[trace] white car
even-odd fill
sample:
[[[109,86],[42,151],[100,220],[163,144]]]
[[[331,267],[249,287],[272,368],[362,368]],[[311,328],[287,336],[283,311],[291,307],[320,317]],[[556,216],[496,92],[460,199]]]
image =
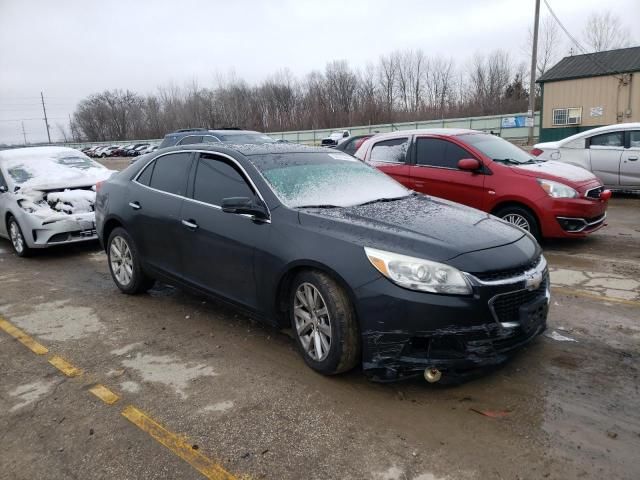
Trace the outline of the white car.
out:
[[[115,172],[106,168],[77,150],[63,147],[33,147],[0,151],[0,236],[10,240],[17,255],[28,256],[35,248],[44,248],[55,245],[96,239],[94,204],[96,195],[96,183],[106,180]]]
[[[346,139],[350,136],[350,130],[341,130],[332,132],[329,136],[321,140],[321,146],[334,147]]]
[[[614,190],[640,190],[640,123],[624,123],[596,128],[571,136],[559,141],[540,143],[536,144],[531,152],[535,156],[541,160],[553,160],[567,163],[584,168],[592,172],[604,183],[605,187]]]

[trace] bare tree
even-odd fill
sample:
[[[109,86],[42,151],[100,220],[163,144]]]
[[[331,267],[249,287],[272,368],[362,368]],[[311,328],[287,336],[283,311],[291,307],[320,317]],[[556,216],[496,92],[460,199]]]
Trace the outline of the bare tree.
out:
[[[631,44],[631,35],[629,29],[624,25],[619,17],[606,9],[605,11],[592,13],[589,17],[583,31],[583,39],[588,48],[595,52],[626,47]]]
[[[537,54],[537,77],[541,76],[558,61],[562,50],[562,38],[560,29],[554,18],[550,16],[545,16],[542,20],[539,28]],[[527,41],[522,50],[524,58],[530,58],[533,44],[533,33],[531,27],[528,33]],[[528,74],[524,79],[528,80]]]

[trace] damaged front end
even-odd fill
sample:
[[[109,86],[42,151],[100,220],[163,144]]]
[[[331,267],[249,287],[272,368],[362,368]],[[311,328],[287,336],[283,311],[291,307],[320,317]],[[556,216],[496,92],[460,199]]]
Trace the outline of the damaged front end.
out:
[[[70,243],[97,239],[94,208],[96,192],[93,186],[68,189],[61,189],[43,190],[27,189],[16,192],[16,201],[22,212],[20,220],[27,242],[31,248],[39,248],[59,244]]]
[[[503,363],[545,330],[550,296],[548,271],[544,257],[540,256],[538,260],[518,271],[480,276],[468,275],[473,287],[473,295],[464,297],[430,295],[428,299],[409,291],[390,292],[390,286],[379,283],[366,286],[370,291],[364,293],[364,308],[371,313],[365,323],[367,327],[381,327],[392,324],[395,328],[363,328],[363,371],[373,380],[385,382],[423,375],[428,382],[457,382]]]

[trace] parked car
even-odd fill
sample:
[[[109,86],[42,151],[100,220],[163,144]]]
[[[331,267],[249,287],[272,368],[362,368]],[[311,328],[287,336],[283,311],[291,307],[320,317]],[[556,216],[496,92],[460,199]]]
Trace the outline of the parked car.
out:
[[[106,179],[114,172],[106,168],[75,149],[60,147],[33,147],[0,151],[0,226],[0,237],[9,238],[17,256],[28,256],[35,249],[55,245],[96,239],[94,206],[95,200],[95,183]]]
[[[113,156],[118,157],[122,157],[126,156],[126,152],[131,149],[133,149],[135,145],[133,144],[129,144],[127,145],[120,145],[117,149],[113,151]]]
[[[113,145],[111,146],[104,147],[100,149],[99,149],[96,153],[98,157],[103,158],[114,156],[114,152],[120,148],[118,145]]]
[[[263,133],[252,131],[233,129],[212,130],[198,128],[194,129],[183,129],[167,134],[159,146],[159,150],[170,146],[206,143],[218,143],[249,144],[254,144],[275,143],[274,139]]]
[[[336,149],[344,152],[353,156],[355,153],[365,140],[372,137],[374,133],[369,134],[352,136],[351,136],[346,139],[335,147]]]
[[[500,363],[545,330],[549,296],[547,264],[531,234],[476,209],[412,192],[386,175],[344,153],[292,144],[227,146],[220,144],[187,146],[158,151],[99,184],[96,208],[97,229],[106,251],[113,282],[123,293],[134,294],[150,289],[156,279],[229,301],[274,326],[291,327],[303,358],[311,368],[324,374],[337,374],[360,364],[366,373],[379,381],[423,374],[430,382]]]
[[[350,136],[349,130],[342,130],[338,131],[333,131],[328,137],[321,139],[321,146],[326,147],[334,147],[338,145],[342,141]]]
[[[85,154],[90,157],[94,157],[97,156],[97,152],[104,147],[101,145],[91,146],[88,150],[86,150]]]
[[[538,161],[530,154],[502,138],[478,131],[459,129],[431,129],[427,130],[402,131],[378,135],[364,142],[355,156],[379,168],[413,190],[464,204],[493,214],[529,232],[537,238],[549,237],[582,237],[597,230],[605,224],[607,204],[611,194],[593,174],[581,168],[553,161]]]
[[[606,188],[617,190],[640,190],[640,123],[622,123],[588,130],[555,142],[537,143],[531,153],[540,160],[552,160],[569,164],[584,168],[594,173],[604,184]]]
[[[139,155],[139,150],[147,147],[150,145],[147,143],[137,143],[135,144],[134,144],[124,152],[126,157],[127,156],[135,156]]]
[[[157,150],[158,149],[158,145],[148,145],[147,147],[142,149],[139,151],[139,155],[143,155],[149,153],[151,153]]]

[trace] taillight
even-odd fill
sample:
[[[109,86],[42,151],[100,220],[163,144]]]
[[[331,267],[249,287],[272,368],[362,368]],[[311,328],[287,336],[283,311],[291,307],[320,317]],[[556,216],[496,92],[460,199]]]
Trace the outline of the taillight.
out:
[[[538,148],[535,148],[530,151],[530,152],[533,156],[537,157],[543,153],[544,152],[543,150]]]
[[[95,191],[97,192],[101,189],[102,185],[104,182],[105,181],[100,181],[96,183],[95,187]]]

